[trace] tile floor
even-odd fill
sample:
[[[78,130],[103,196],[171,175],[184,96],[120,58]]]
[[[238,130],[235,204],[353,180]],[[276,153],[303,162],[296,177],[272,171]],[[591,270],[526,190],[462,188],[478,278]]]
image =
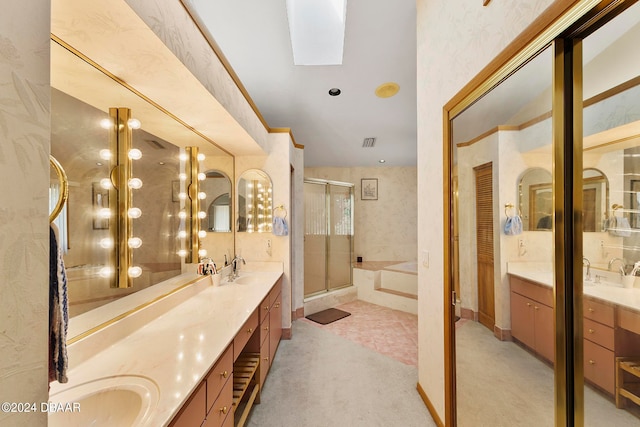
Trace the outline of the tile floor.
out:
[[[336,306],[335,308],[352,313],[347,317],[326,325],[322,325],[304,318],[300,320],[311,324],[358,343],[363,346],[393,358],[408,365],[417,366],[418,349],[417,345],[418,339],[418,320],[416,315],[411,314],[358,300]]]

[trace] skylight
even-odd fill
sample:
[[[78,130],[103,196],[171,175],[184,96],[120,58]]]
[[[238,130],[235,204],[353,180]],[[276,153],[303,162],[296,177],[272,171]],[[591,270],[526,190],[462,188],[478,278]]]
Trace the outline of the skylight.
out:
[[[342,65],[343,55],[347,0],[287,0],[286,4],[293,55],[294,65]]]

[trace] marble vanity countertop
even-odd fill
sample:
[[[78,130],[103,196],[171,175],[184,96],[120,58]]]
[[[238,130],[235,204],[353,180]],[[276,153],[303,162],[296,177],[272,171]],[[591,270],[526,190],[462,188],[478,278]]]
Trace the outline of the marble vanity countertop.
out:
[[[143,425],[161,426],[169,423],[199,384],[219,357],[233,340],[240,328],[262,301],[282,275],[282,271],[245,274],[260,275],[261,281],[249,284],[223,283],[219,286],[207,286],[202,290],[81,363],[74,365],[71,360],[67,384],[51,383],[50,400],[55,401],[55,395],[75,386],[102,378],[117,376],[143,376],[155,383],[159,392],[159,399],[150,417]]]
[[[640,288],[628,288],[613,286],[605,284],[596,284],[592,282],[585,282],[583,290],[584,295],[599,299],[616,305],[640,311]],[[554,282],[553,275],[553,266],[548,263],[509,262],[507,265],[507,273],[545,286],[552,287]],[[640,286],[640,277],[635,282]],[[600,272],[603,274],[607,272]]]

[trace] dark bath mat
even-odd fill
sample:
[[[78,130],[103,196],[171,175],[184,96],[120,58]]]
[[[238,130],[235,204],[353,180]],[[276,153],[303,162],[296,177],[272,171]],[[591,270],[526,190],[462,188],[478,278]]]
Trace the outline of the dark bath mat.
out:
[[[341,319],[351,315],[351,313],[334,308],[330,308],[307,316],[306,318],[317,323],[325,325]]]

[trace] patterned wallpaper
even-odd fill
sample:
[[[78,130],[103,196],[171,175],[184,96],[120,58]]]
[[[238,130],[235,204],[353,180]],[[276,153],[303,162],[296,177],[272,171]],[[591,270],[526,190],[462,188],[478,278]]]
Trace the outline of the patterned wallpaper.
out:
[[[4,4],[0,20],[0,193],[3,201],[0,205],[0,298],[2,305],[0,317],[0,402],[47,402],[48,251],[49,232],[48,228],[49,138],[49,2],[45,0],[26,0]],[[46,425],[46,413],[16,414],[0,412],[0,425],[23,426]]]

